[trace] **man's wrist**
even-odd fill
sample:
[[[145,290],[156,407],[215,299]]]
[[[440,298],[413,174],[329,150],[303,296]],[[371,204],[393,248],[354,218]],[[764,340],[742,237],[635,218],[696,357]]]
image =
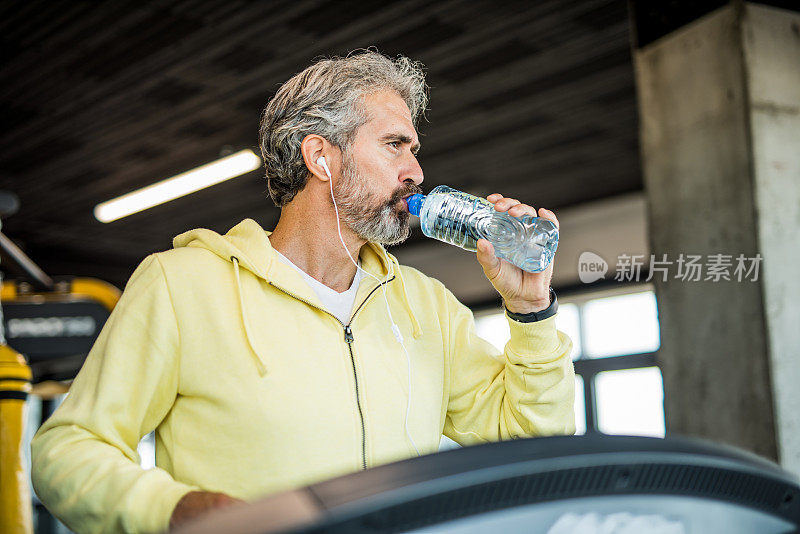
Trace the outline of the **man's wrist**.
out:
[[[533,305],[518,307],[505,303],[505,308],[507,313],[510,318],[516,321],[526,323],[535,322],[543,320],[553,316],[557,313],[558,307],[558,302],[554,291],[551,287],[549,290],[549,303],[544,305]],[[522,314],[519,310],[521,310],[530,310]]]
[[[226,494],[214,492],[200,491],[191,491],[183,496],[177,504],[170,517],[169,528],[172,529],[180,525],[212,510],[228,506],[232,504],[243,503],[240,499],[236,499]]]
[[[554,293],[552,288],[548,288],[546,296],[537,300],[524,300],[512,301],[505,299],[503,301],[505,308],[511,312],[517,314],[526,314],[543,311],[551,305],[554,299]]]

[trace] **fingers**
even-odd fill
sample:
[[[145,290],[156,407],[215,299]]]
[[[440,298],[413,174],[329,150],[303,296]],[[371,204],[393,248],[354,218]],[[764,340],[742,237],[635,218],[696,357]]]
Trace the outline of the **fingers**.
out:
[[[553,212],[544,208],[540,208],[538,212],[540,217],[544,218],[553,222],[557,229],[560,229],[559,221],[558,220]]]
[[[484,239],[479,239],[477,242],[477,258],[483,269],[485,274],[490,281],[494,279],[500,273],[501,261],[495,256],[493,245],[488,241]]]
[[[506,211],[510,208],[515,205],[521,204],[519,200],[507,197],[503,197],[501,194],[495,193],[496,194],[489,195],[486,199],[494,204],[497,211]]]
[[[513,198],[505,197],[498,193],[487,196],[487,199],[490,202],[494,203],[495,210],[499,212],[508,212],[508,214],[514,217],[518,217],[529,216],[536,217],[537,215],[536,209],[528,205],[522,203],[518,200]]]
[[[527,216],[536,217],[537,213],[536,209],[528,205],[520,203],[513,206],[508,210],[508,214],[514,217],[520,217]]]
[[[536,209],[526,204],[522,204],[519,200],[503,196],[499,193],[495,193],[487,196],[487,200],[493,203],[496,211],[501,212],[505,212],[514,217],[530,216],[537,217],[541,217],[551,221],[555,224],[556,228],[560,228],[559,222],[555,215],[552,211],[542,208]]]

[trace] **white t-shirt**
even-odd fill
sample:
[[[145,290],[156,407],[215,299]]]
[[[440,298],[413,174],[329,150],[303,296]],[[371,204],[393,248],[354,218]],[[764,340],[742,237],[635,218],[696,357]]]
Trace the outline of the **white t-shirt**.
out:
[[[275,250],[280,260],[296,270],[315,292],[326,310],[330,312],[344,324],[348,324],[350,319],[354,304],[356,295],[360,281],[363,276],[362,271],[358,269],[351,285],[349,289],[344,292],[340,293],[323,284],[307,274],[293,263],[281,253]],[[359,267],[361,264],[360,257],[358,261]]]

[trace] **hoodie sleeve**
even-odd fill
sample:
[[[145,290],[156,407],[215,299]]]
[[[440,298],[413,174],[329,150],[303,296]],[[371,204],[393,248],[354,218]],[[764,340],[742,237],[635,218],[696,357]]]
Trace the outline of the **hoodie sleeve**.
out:
[[[499,354],[494,346],[477,336],[472,312],[447,291],[450,376],[450,393],[444,429],[445,435],[462,445],[471,445],[493,441],[530,437],[574,433],[574,371],[571,357],[572,343],[568,336],[556,329],[555,316],[538,322],[522,323],[508,318],[511,336],[503,354]]]
[[[119,302],[103,328],[64,402],[39,430],[32,442],[32,481],[37,494],[43,503],[70,528],[78,532],[166,532],[173,508],[184,494],[197,488],[177,482],[164,470],[157,468],[145,470],[138,465],[137,445],[142,437],[156,428],[171,408],[177,394],[179,371],[179,336],[173,309],[162,268],[156,256],[149,256],[134,272]]]

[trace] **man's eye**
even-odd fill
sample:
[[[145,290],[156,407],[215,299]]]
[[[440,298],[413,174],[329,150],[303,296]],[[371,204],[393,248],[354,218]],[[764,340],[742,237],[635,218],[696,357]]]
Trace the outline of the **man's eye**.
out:
[[[394,148],[398,148],[400,144],[398,141],[392,141],[387,143]]]

